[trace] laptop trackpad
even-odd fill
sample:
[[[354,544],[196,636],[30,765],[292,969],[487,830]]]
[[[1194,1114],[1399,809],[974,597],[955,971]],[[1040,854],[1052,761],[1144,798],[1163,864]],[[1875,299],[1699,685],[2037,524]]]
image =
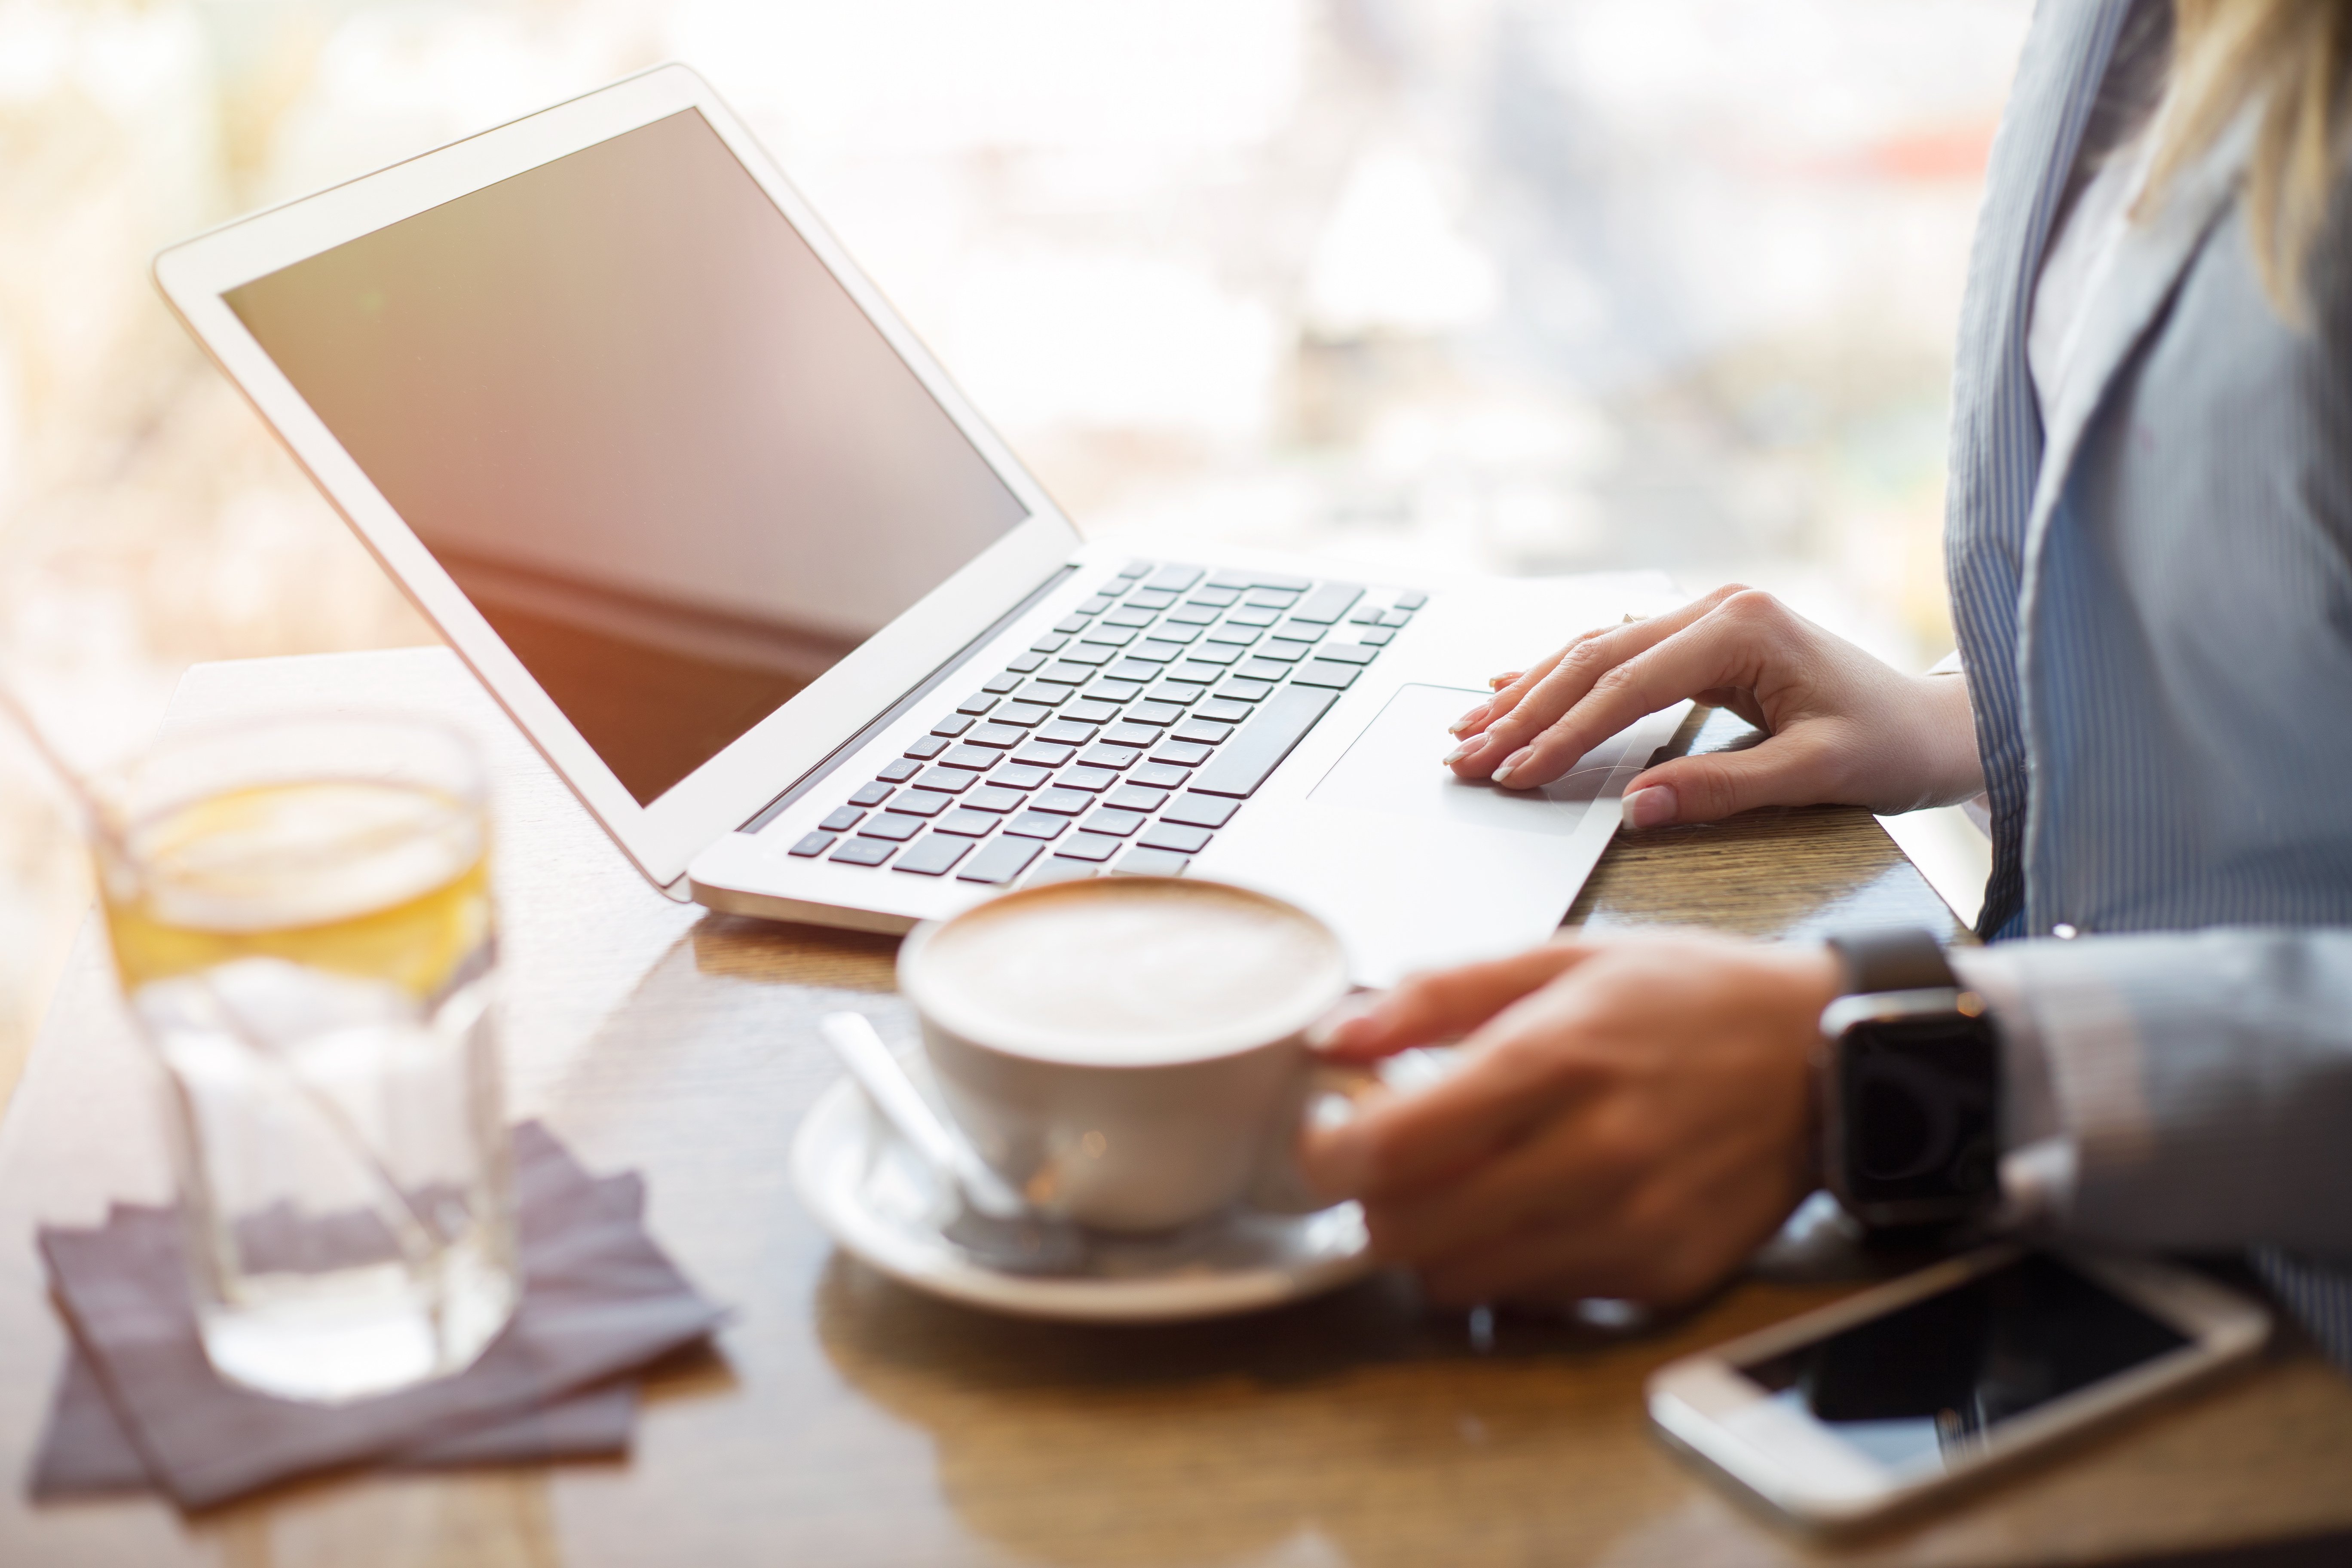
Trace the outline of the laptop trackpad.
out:
[[[1438,762],[1452,744],[1445,727],[1487,693],[1473,689],[1410,683],[1401,687],[1307,797],[1312,802],[1396,816],[1444,819],[1482,827],[1562,835],[1575,832],[1622,756],[1626,736],[1613,736],[1582,758],[1568,774],[1540,791],[1507,791],[1489,784],[1464,783]]]

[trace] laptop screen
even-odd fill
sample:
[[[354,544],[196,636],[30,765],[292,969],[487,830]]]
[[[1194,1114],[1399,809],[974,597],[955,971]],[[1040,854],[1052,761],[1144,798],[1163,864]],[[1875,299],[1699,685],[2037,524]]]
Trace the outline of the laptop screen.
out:
[[[689,109],[403,220],[229,291],[226,301],[354,460],[638,803],[649,805],[1021,522],[1027,511],[698,112]]]

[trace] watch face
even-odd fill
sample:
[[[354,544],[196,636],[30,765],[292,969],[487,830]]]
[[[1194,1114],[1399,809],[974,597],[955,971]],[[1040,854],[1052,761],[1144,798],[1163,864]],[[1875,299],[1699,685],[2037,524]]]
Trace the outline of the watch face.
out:
[[[1838,1057],[1839,1089],[1845,1114],[1844,1178],[1849,1200],[1862,1205],[1952,1205],[1957,1210],[1977,1207],[1997,1191],[1999,1047],[1993,1029],[1985,1019],[1949,1014],[1928,1017],[1867,1021],[1851,1026]]]

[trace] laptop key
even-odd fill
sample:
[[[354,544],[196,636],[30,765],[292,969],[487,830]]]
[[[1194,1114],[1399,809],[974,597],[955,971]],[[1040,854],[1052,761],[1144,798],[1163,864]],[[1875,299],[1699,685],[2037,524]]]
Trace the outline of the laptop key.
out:
[[[957,712],[977,718],[986,714],[998,703],[998,695],[982,691],[972,695],[958,705]]]
[[[1219,723],[1195,718],[1187,721],[1171,731],[1171,734],[1177,740],[1215,745],[1227,740],[1233,732],[1233,725],[1226,723]]]
[[[1137,605],[1157,611],[1164,610],[1176,602],[1179,595],[1171,591],[1139,588],[1129,595],[1128,603],[1131,605]]]
[[[1012,701],[1004,704],[993,716],[992,722],[1023,728],[1032,728],[1052,717],[1054,710],[1046,705],[1024,701]]]
[[[1246,647],[1256,642],[1265,635],[1262,629],[1251,626],[1220,625],[1207,634],[1207,641],[1211,644],[1221,644],[1239,647]],[[1196,657],[1205,650],[1196,650]]]
[[[1167,590],[1180,592],[1190,588],[1202,580],[1203,569],[1194,565],[1172,563],[1162,567],[1150,576],[1144,586],[1149,591]]]
[[[1199,683],[1164,680],[1151,689],[1150,695],[1151,700],[1180,706],[1188,706],[1202,694],[1205,688]]]
[[[970,841],[934,833],[899,855],[893,868],[894,871],[939,877],[950,869],[971,851]]]
[[[1270,639],[1251,652],[1251,662],[1260,664],[1269,660],[1283,663],[1294,663],[1307,655],[1311,650],[1308,645],[1283,639]]]
[[[1120,837],[1079,831],[1056,847],[1056,857],[1098,862],[1107,860],[1127,846]]]
[[[1248,717],[1254,710],[1248,704],[1220,697],[1201,703],[1194,710],[1194,717],[1216,722],[1236,723]]]
[[[1093,739],[1097,731],[1097,726],[1066,719],[1056,719],[1036,731],[1038,740],[1066,745],[1082,745]]]
[[[1013,761],[1051,768],[1064,765],[1076,753],[1074,746],[1033,741],[1013,753]]]
[[[1160,673],[1158,664],[1137,658],[1128,658],[1107,668],[1103,673],[1108,679],[1145,683],[1156,679]]]
[[[1223,826],[1239,808],[1240,801],[1188,792],[1164,811],[1161,820],[1166,823],[1187,825],[1213,829]]]
[[[1126,579],[1135,579],[1143,577],[1153,570],[1155,563],[1150,561],[1131,561],[1118,570],[1118,576]]]
[[[1126,718],[1132,722],[1163,727],[1183,718],[1183,709],[1179,705],[1162,700],[1154,700],[1137,703],[1127,710]]]
[[[971,772],[939,766],[926,770],[915,782],[913,788],[952,795],[961,793],[971,786],[975,781]]]
[[[1182,875],[1190,864],[1188,858],[1158,848],[1138,847],[1129,851],[1111,870],[1111,875],[1175,877]]]
[[[1064,881],[1090,879],[1097,875],[1101,869],[1097,865],[1055,856],[1047,858],[1023,885],[1027,889]]]
[[[1107,834],[1122,837],[1131,836],[1149,820],[1144,814],[1110,808],[1107,806],[1096,811],[1085,820],[1086,831]]]
[[[895,784],[905,781],[916,775],[920,770],[915,762],[901,759],[891,761],[877,772],[877,783]]]
[[[1218,606],[1202,604],[1196,599],[1172,607],[1163,614],[1163,623],[1204,627],[1216,623],[1220,612]]]
[[[1045,663],[1045,656],[1034,653],[1025,653],[1008,661],[1007,671],[1024,675],[1032,674]]]
[[[1120,656],[1118,649],[1090,642],[1082,642],[1065,650],[1058,662],[1091,667],[1098,667]],[[1050,672],[1045,678],[1051,679]]]
[[[1291,641],[1313,644],[1320,639],[1328,627],[1300,620],[1295,617],[1285,621],[1274,629],[1271,636]]]
[[[1234,664],[1242,655],[1243,650],[1211,647],[1197,650],[1195,656],[1171,668],[1170,677],[1204,686],[1213,683],[1223,675],[1224,667]]]
[[[1334,691],[1293,684],[1269,696],[1256,716],[1194,777],[1193,787],[1203,794],[1237,798],[1252,795],[1338,699]]]
[[[827,816],[818,826],[821,831],[831,833],[844,832],[855,826],[864,816],[864,811],[854,806],[844,805]]]
[[[1114,703],[1122,703],[1130,700],[1144,689],[1144,682],[1121,679],[1098,679],[1087,688],[1087,696]]]
[[[1164,850],[1185,856],[1196,854],[1212,840],[1212,831],[1200,827],[1163,822],[1155,825],[1137,841],[1140,847]]]
[[[1213,749],[1204,744],[1177,741],[1169,741],[1163,742],[1150,753],[1153,762],[1185,767],[1196,767],[1209,760]]]
[[[1410,613],[1400,610],[1391,610],[1383,614],[1380,618],[1380,626],[1384,628],[1392,629],[1400,628],[1410,623]]]
[[[924,817],[894,811],[877,813],[858,829],[859,837],[902,842],[919,834],[926,825]]]
[[[1239,677],[1230,677],[1216,689],[1220,698],[1244,702],[1254,703],[1261,700],[1275,689],[1275,682],[1268,680]]]
[[[1031,679],[1013,694],[1015,701],[1034,706],[1055,707],[1068,700],[1072,693],[1069,688],[1064,685]]]
[[[1148,814],[1158,810],[1169,800],[1169,791],[1123,784],[1105,795],[1103,805],[1108,807]]]
[[[960,805],[971,809],[998,814],[1009,813],[1028,804],[1028,797],[1021,792],[988,784],[972,790],[961,800]]]
[[[1335,690],[1347,689],[1361,671],[1358,667],[1331,660],[1318,658],[1307,662],[1293,679],[1293,686],[1328,688]]]
[[[1229,590],[1246,589],[1255,585],[1250,573],[1234,569],[1222,569],[1212,574],[1207,581],[1207,587],[1213,590]]]
[[[1082,645],[1094,645],[1115,648],[1126,647],[1138,635],[1134,629],[1121,626],[1097,626],[1086,633],[1081,639]]]
[[[1359,606],[1347,617],[1350,625],[1377,626],[1383,612],[1380,606],[1367,603]]]
[[[1171,624],[1171,617],[1163,617],[1162,623],[1150,631],[1150,640],[1179,645],[1190,645],[1198,639],[1201,634],[1199,626],[1181,624]]]
[[[936,833],[975,838],[984,837],[998,826],[1000,818],[990,814],[961,806],[936,821],[933,827]]]
[[[1065,769],[1057,777],[1057,786],[1097,795],[1122,783],[1118,773],[1108,767],[1096,765],[1082,765]]]
[[[1384,647],[1391,641],[1395,634],[1394,629],[1376,626],[1368,626],[1360,629],[1356,634],[1359,641],[1367,646]]]
[[[801,838],[788,852],[791,856],[802,858],[814,858],[820,856],[835,842],[837,835],[813,831]]]
[[[1342,642],[1325,645],[1316,649],[1316,658],[1360,666],[1368,665],[1376,656],[1379,650],[1352,642]]]
[[[1139,749],[1098,743],[1087,748],[1079,760],[1087,765],[1112,769],[1125,769],[1139,760],[1141,753]]]
[[[1277,681],[1287,676],[1289,669],[1286,662],[1254,656],[1236,668],[1234,674],[1244,679]]]
[[[1075,613],[1079,616],[1097,616],[1110,608],[1116,601],[1110,594],[1103,593],[1087,599],[1076,607]],[[1121,589],[1126,585],[1122,583]]]
[[[1287,610],[1299,598],[1296,592],[1271,590],[1253,590],[1245,595],[1243,602],[1244,605],[1263,609]]]
[[[1056,623],[1054,629],[1056,633],[1073,635],[1084,633],[1091,624],[1087,617],[1073,614]]]
[[[1065,635],[1056,632],[1039,637],[1031,644],[1031,651],[1042,655],[1050,655],[1057,653],[1067,645],[1069,638]]]
[[[991,721],[981,725],[967,733],[963,740],[969,744],[1000,750],[1007,750],[1020,743],[1027,735],[1023,728]]]
[[[1127,783],[1159,789],[1174,789],[1187,784],[1191,776],[1187,770],[1169,764],[1147,762],[1137,766],[1127,774]]]
[[[1160,737],[1159,729],[1151,725],[1124,721],[1109,726],[1102,734],[1102,739],[1108,742],[1123,746],[1147,748],[1155,743]]]
[[[952,795],[919,787],[914,787],[901,793],[890,809],[910,815],[930,817],[935,816],[956,803]]]
[[[906,748],[904,754],[907,758],[927,761],[937,756],[947,748],[947,741],[937,737],[926,736],[916,740]]]
[[[892,795],[894,789],[889,785],[877,781],[861,786],[849,796],[848,804],[863,807],[869,807],[880,804]]]
[[[1395,595],[1394,603],[1396,609],[1409,612],[1417,610],[1427,604],[1429,596],[1424,591],[1405,591]]]
[[[1031,763],[1011,763],[999,767],[991,773],[990,784],[1022,791],[1033,790],[1045,784],[1052,775],[1049,769]]]
[[[1129,661],[1145,661],[1155,666],[1165,665],[1184,655],[1185,649],[1181,645],[1154,637],[1145,639],[1128,651]]]
[[[1103,616],[1102,624],[1109,626],[1136,629],[1150,626],[1158,619],[1158,613],[1149,609],[1128,605]]]
[[[951,747],[938,759],[939,766],[977,772],[984,772],[994,766],[1002,753],[984,747],[965,743],[959,743]]]
[[[1339,620],[1365,592],[1360,585],[1335,582],[1324,584],[1315,588],[1291,608],[1295,619],[1328,625]]]
[[[1225,617],[1228,624],[1264,628],[1274,625],[1283,618],[1278,608],[1263,608],[1246,606],[1230,611]]]
[[[1044,841],[1056,838],[1069,826],[1069,818],[1034,811],[1024,812],[1006,825],[1004,832],[1012,836]]]
[[[1058,659],[1037,673],[1037,679],[1042,681],[1073,687],[1082,685],[1094,676],[1095,668],[1091,664],[1071,659]]]
[[[867,867],[882,864],[896,851],[898,845],[892,842],[870,837],[853,837],[843,844],[829,858],[831,862]]]
[[[1020,875],[1044,849],[1043,844],[1014,838],[998,838],[965,862],[956,873],[957,880],[990,884],[1008,884]]]
[[[1083,724],[1097,725],[1112,721],[1120,716],[1120,710],[1117,705],[1091,698],[1082,698],[1072,702],[1063,710],[1061,717]]]
[[[1082,814],[1093,805],[1092,794],[1064,787],[1055,787],[1043,791],[1030,803],[1034,809],[1055,815],[1068,816]]]
[[[1024,678],[1017,672],[1009,669],[993,678],[984,684],[983,691],[1002,695],[1011,692],[1019,685]]]

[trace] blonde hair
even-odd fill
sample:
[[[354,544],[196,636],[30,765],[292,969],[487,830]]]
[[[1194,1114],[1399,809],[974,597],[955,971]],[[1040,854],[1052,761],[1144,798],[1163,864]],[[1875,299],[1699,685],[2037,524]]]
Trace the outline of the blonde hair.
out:
[[[2249,226],[2263,289],[2284,319],[2299,323],[2307,314],[2307,268],[2326,221],[2345,151],[2344,91],[2352,41],[2352,0],[2175,0],[2173,53],[2165,101],[2156,125],[2147,200],[2159,204],[2172,181],[2206,153],[2252,104],[2260,117],[2247,188]]]

